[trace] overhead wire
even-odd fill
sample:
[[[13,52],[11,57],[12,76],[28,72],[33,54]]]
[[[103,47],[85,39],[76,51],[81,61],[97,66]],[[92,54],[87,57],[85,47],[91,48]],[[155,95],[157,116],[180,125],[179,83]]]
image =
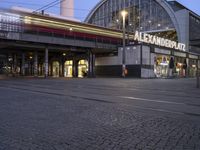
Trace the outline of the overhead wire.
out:
[[[48,9],[53,7],[53,9],[61,8],[55,5],[57,5],[61,2],[65,0],[56,0],[54,1],[49,3],[44,6],[41,7],[33,11],[34,12],[44,11]],[[19,3],[6,1],[2,1],[2,3],[17,4],[27,5],[28,7],[28,5],[31,6],[36,5],[34,6],[39,6],[39,4],[31,3],[25,3],[23,2]],[[87,12],[91,11],[87,9],[73,8],[68,8],[64,6],[63,8],[68,9],[73,9],[79,11],[83,11]],[[85,19],[85,16],[83,16],[81,17],[80,15],[75,18],[81,19],[79,20]]]
[[[40,10],[44,11],[57,5],[64,1],[64,0],[59,1],[61,0],[57,0],[53,2],[52,3],[52,4],[47,5],[41,8],[42,9],[37,9]]]
[[[60,3],[60,0],[56,0],[52,2],[51,2],[46,5],[35,10],[35,12],[48,9],[48,8],[53,7],[53,6],[58,4],[59,3]],[[63,0],[61,0],[62,3]]]
[[[1,1],[0,3],[14,4],[18,4],[28,6],[40,6],[40,4],[32,3],[18,2],[13,2],[5,1]],[[88,12],[91,10],[87,9],[77,8],[73,8],[65,7],[65,6],[62,8],[69,9],[73,9],[79,11],[83,11]],[[52,7],[61,8],[58,6],[54,6]]]

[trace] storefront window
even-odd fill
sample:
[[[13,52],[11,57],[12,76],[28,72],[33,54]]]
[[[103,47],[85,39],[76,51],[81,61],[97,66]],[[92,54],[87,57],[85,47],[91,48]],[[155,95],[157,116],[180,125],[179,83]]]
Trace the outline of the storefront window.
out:
[[[185,77],[186,75],[187,65],[186,58],[179,57],[175,57],[175,74],[174,72],[175,76],[180,77]]]
[[[73,62],[74,61],[70,60],[65,62],[64,73],[64,77],[72,77],[73,75],[72,74],[73,70],[72,72],[73,68]]]
[[[189,59],[189,77],[195,77],[196,75],[197,67],[196,63],[197,65],[197,60],[191,59]]]
[[[168,77],[168,73],[169,63],[170,57],[166,55],[156,55],[155,60],[154,68],[154,72],[157,78],[158,77]]]
[[[53,65],[52,68],[53,69],[52,72],[53,77],[59,77],[59,62],[57,61],[55,61],[51,64]]]
[[[80,60],[78,64],[78,77],[82,78],[87,76],[88,70],[88,61],[86,60]]]

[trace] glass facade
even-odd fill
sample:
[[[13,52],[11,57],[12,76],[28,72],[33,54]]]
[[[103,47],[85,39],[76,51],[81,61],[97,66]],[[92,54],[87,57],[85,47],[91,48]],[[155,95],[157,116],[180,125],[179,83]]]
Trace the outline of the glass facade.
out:
[[[190,15],[189,20],[189,40],[191,45],[190,50],[191,52],[196,53],[200,53],[200,29],[199,31],[200,27],[200,18],[197,17],[193,15]]]
[[[21,19],[20,15],[18,15],[10,13],[0,12],[0,31],[4,31],[15,32],[21,32],[22,30],[22,25],[23,21]]]
[[[154,0],[107,0],[99,7],[97,9],[88,20],[89,23],[94,24],[100,26],[116,29],[122,29],[122,20],[121,11],[125,9],[128,13],[127,17],[126,18],[126,27],[127,31],[132,32],[136,31],[147,32],[158,34],[158,33],[163,35],[159,35],[173,40],[177,40],[177,36],[174,24],[173,23],[165,9]]]

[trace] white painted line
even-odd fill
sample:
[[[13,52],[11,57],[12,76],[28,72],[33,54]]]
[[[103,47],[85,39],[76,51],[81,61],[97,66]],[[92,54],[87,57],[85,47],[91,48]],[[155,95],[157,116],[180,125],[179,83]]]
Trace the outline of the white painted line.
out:
[[[168,101],[154,100],[141,98],[135,97],[119,96],[120,98],[127,99],[138,100],[143,101],[154,102],[159,103],[172,104],[181,105],[185,105],[185,103],[172,102]]]
[[[147,107],[135,106],[130,106],[132,107],[145,110],[148,110],[162,112],[169,113],[181,115],[185,115],[185,113],[181,112],[172,111],[163,109],[159,109]],[[125,103],[125,105],[126,105],[126,104]]]

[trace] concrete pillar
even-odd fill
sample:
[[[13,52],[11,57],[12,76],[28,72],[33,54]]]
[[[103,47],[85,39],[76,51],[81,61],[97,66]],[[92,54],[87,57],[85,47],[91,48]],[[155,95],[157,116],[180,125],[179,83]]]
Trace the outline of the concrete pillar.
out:
[[[17,72],[16,73],[17,69],[17,55],[15,54],[13,54],[13,63],[12,67],[13,65],[12,70],[13,75],[15,75]]]
[[[62,62],[62,77],[66,77],[64,76],[65,66],[65,59],[63,59]]]
[[[49,77],[48,76],[48,71],[49,73],[48,69],[49,71],[48,66],[49,68],[48,59],[48,48],[46,48],[45,51],[45,78]]]
[[[59,77],[63,77],[63,64],[62,57],[60,62],[59,60]]]
[[[92,59],[93,63],[93,77],[95,77],[96,76],[95,71],[95,61],[96,57],[94,53],[92,58],[94,59]]]
[[[22,53],[21,67],[21,75],[24,76],[25,76],[25,53]]]
[[[187,67],[185,71],[185,76],[188,77],[191,75],[189,73],[190,69],[189,62],[189,58],[186,58],[186,61]]]
[[[197,65],[196,78],[196,87],[199,88],[200,88],[200,60],[197,60]]]
[[[78,77],[78,63],[76,59],[73,59],[73,67],[72,65],[73,70],[72,75],[73,73],[73,77],[76,77],[74,78]]]
[[[88,77],[94,77],[95,75],[95,54],[92,53],[92,51],[89,51],[88,56]]]
[[[9,57],[7,53],[6,58],[6,63],[5,61],[6,65],[5,63],[6,67],[6,73],[7,77],[10,72],[8,72],[8,66],[9,68],[8,63],[8,61]]]
[[[34,53],[34,76],[37,77],[38,75],[38,52],[36,50]]]

